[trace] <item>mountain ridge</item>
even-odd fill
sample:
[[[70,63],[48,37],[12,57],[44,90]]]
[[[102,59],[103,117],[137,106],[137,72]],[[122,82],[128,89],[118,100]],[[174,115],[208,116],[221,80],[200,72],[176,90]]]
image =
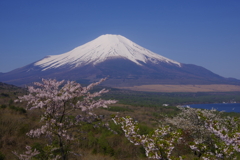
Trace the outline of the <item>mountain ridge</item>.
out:
[[[104,85],[113,86],[127,86],[151,84],[240,84],[240,80],[229,78],[225,78],[214,73],[202,67],[191,64],[185,64],[169,59],[142,47],[122,36],[118,35],[103,35],[68,52],[57,55],[49,56],[25,66],[3,74],[0,74],[0,81],[16,85],[23,85],[31,83],[35,81],[39,81],[43,78],[53,78],[61,80],[63,79],[79,81],[92,82],[99,80],[101,78],[109,77],[107,81],[104,82]]]

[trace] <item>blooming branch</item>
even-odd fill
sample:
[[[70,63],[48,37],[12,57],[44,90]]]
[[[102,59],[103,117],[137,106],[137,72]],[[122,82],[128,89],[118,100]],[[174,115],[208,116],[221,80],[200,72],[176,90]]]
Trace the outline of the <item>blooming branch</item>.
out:
[[[120,117],[116,117],[112,119],[114,120],[115,124],[120,124],[123,131],[124,131],[125,135],[129,141],[135,145],[141,145],[144,147],[146,155],[148,158],[159,159],[169,159],[174,158],[171,154],[174,148],[174,146],[180,138],[181,134],[180,130],[176,131],[172,131],[170,127],[168,126],[162,126],[155,130],[153,134],[143,135],[139,135],[138,132],[139,130],[137,122],[133,121],[134,120],[130,117],[126,117],[118,118]],[[174,157],[175,159],[179,159],[175,157]]]
[[[29,160],[33,157],[39,154],[40,152],[35,149],[33,151],[32,148],[30,146],[26,146],[27,152],[26,150],[25,154],[19,154],[15,151],[13,151],[13,154],[17,156],[19,159],[20,160]]]

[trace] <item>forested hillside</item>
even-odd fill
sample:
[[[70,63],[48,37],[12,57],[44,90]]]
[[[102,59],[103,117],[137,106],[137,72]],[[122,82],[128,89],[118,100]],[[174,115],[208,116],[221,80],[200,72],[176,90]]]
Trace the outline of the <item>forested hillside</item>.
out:
[[[68,149],[77,154],[69,155],[69,159],[80,159],[87,160],[91,159],[102,160],[124,159],[129,160],[147,159],[144,147],[134,145],[124,136],[124,132],[119,125],[116,125],[112,120],[113,116],[124,117],[129,116],[138,122],[139,132],[140,135],[152,134],[154,130],[168,118],[174,118],[181,112],[175,105],[181,104],[200,103],[209,103],[234,100],[236,101],[240,101],[240,93],[160,93],[136,92],[125,90],[111,89],[109,93],[103,94],[102,99],[115,99],[119,101],[115,104],[111,104],[108,108],[98,108],[93,111],[97,116],[91,123],[87,122],[83,122],[80,127],[75,129],[78,133],[77,141],[74,141]],[[19,96],[27,94],[27,90],[25,89],[2,83],[0,85],[0,160],[17,159],[17,157],[11,152],[15,151],[18,153],[24,153],[26,145],[30,146],[40,152],[36,157],[38,159],[46,159],[49,155],[49,149],[44,145],[50,143],[44,137],[38,138],[31,138],[26,135],[30,130],[41,126],[40,120],[42,112],[41,110],[25,110],[26,102],[22,103],[15,103],[14,101]],[[172,154],[184,156],[188,159],[199,158],[186,144],[184,145],[176,145]],[[228,113],[221,115],[223,116],[230,115],[235,117],[239,117],[238,113]],[[101,90],[103,87],[95,87],[92,92]],[[184,136],[188,137],[190,133],[184,132]],[[161,104],[170,104],[170,106],[165,107]],[[82,114],[82,111],[78,111],[74,114]]]

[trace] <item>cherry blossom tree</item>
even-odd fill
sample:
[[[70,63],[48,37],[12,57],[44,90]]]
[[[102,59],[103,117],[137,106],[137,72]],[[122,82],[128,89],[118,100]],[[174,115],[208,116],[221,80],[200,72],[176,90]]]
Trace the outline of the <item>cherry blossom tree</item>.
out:
[[[121,125],[121,127],[124,132],[126,137],[129,141],[135,145],[142,145],[145,150],[146,155],[149,159],[150,158],[161,160],[174,159],[181,159],[181,157],[175,157],[171,155],[175,145],[181,138],[181,131],[179,130],[175,131],[171,130],[170,126],[159,126],[153,133],[145,135],[141,135],[137,132],[139,132],[138,123],[134,121],[131,117],[127,116],[128,117],[120,117],[122,118],[117,117],[113,118],[114,123],[117,124]]]
[[[73,129],[81,125],[81,121],[89,121],[91,118],[96,116],[92,111],[93,109],[101,107],[106,107],[110,104],[116,103],[116,100],[104,100],[96,98],[109,91],[105,89],[90,94],[90,90],[95,86],[106,80],[106,78],[99,81],[100,82],[93,83],[85,87],[81,86],[80,84],[73,81],[59,81],[52,79],[42,79],[42,83],[35,82],[36,87],[32,86],[28,87],[29,94],[21,97],[16,101],[18,102],[27,101],[28,104],[27,107],[28,110],[36,109],[40,109],[42,111],[41,122],[43,124],[40,128],[34,129],[27,133],[28,137],[38,138],[43,135],[48,138],[51,147],[54,152],[58,154],[49,156],[49,159],[67,159],[69,153],[68,148],[70,141],[74,140],[77,133]],[[78,109],[82,114],[75,114]],[[52,141],[56,142],[57,140],[57,145]]]

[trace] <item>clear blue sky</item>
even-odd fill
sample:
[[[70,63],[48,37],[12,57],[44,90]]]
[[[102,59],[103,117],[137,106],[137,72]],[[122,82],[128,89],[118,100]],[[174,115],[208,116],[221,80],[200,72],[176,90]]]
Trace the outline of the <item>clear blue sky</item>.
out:
[[[0,72],[6,72],[24,66],[33,62],[39,60],[48,55],[61,54],[94,39],[103,34],[119,34],[152,51],[159,54],[182,63],[193,64],[202,66],[224,77],[232,77],[240,79],[240,0],[67,0],[0,0]]]

